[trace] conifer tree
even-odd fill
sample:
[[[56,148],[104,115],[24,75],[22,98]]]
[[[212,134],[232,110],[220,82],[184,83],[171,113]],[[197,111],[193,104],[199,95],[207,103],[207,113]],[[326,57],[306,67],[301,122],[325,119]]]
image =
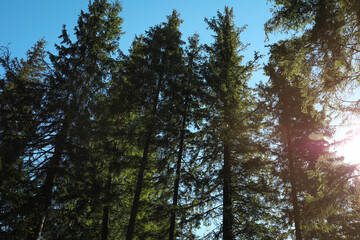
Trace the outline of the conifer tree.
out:
[[[183,165],[184,160],[190,157],[186,148],[187,145],[194,141],[194,136],[199,134],[192,134],[189,130],[189,125],[196,123],[196,124],[202,120],[198,113],[200,107],[199,103],[201,98],[201,88],[203,85],[200,72],[201,68],[201,53],[202,49],[199,45],[199,35],[195,35],[189,38],[189,45],[184,57],[185,59],[184,73],[180,82],[178,82],[180,90],[176,91],[178,97],[174,96],[174,100],[177,100],[174,115],[178,115],[180,118],[180,125],[174,130],[179,132],[178,152],[175,167],[175,172],[173,194],[173,200],[172,198],[173,207],[170,220],[169,236],[169,240],[175,239],[176,233],[176,220],[182,212],[180,208],[181,198],[180,183],[182,179]]]
[[[1,110],[0,123],[1,121],[0,138],[0,188],[1,224],[2,234],[1,238],[17,238],[24,235],[28,231],[24,218],[31,214],[28,208],[31,202],[30,196],[35,191],[37,182],[30,180],[36,176],[39,170],[35,167],[39,158],[47,152],[42,149],[45,136],[41,130],[41,126],[46,119],[42,110],[42,100],[46,90],[44,86],[44,79],[46,76],[45,49],[45,40],[40,40],[27,53],[27,60],[12,59],[8,48],[2,48],[1,51],[0,63],[4,70],[4,76],[1,80],[0,106]]]
[[[161,164],[165,159],[161,159],[161,155],[167,151],[155,146],[156,142],[162,144],[161,137],[167,136],[166,131],[162,131],[163,127],[167,128],[165,124],[170,124],[163,120],[171,117],[168,103],[172,103],[173,96],[177,94],[176,90],[174,86],[180,78],[183,73],[183,52],[182,47],[181,34],[178,29],[181,22],[178,14],[175,10],[172,15],[168,17],[168,22],[156,26],[150,29],[143,38],[141,38],[134,44],[136,52],[132,52],[134,59],[133,68],[129,80],[138,88],[137,95],[139,102],[139,111],[143,117],[141,118],[143,131],[143,146],[142,155],[138,169],[136,186],[131,210],[126,239],[133,239],[135,230],[136,219],[139,211],[141,193],[143,188],[145,171],[147,168],[157,162],[150,162],[150,156],[159,153],[158,166],[164,166],[168,163]],[[161,202],[167,202],[166,195],[162,198]],[[158,179],[168,180],[162,177],[161,171]],[[160,211],[157,215],[165,213],[168,211]],[[158,207],[162,208],[162,206],[154,206],[154,211]],[[159,226],[160,229],[166,226]],[[172,139],[167,140],[171,143]]]
[[[329,99],[342,107],[338,111],[344,111],[343,101],[333,98],[334,95],[343,94],[344,87],[351,83],[352,87],[358,84],[358,65],[355,60],[358,53],[359,34],[357,30],[359,26],[359,1],[352,1],[333,0],[329,1],[273,1],[274,5],[273,17],[265,24],[266,33],[278,32],[287,33],[294,31],[300,31],[297,36],[279,45],[286,45],[286,49],[290,50],[290,54],[278,54],[276,66],[281,67],[282,74],[291,79],[297,78],[301,85],[300,89],[303,95],[309,95],[309,85],[312,92],[318,92],[314,95],[325,103]],[[356,231],[344,229],[352,229],[355,225],[350,219],[353,212],[350,201],[358,194],[351,190],[354,186],[354,167],[323,161],[317,168],[325,167],[324,171],[316,174],[323,182],[320,189],[329,189],[322,193],[325,199],[337,199],[337,202],[343,202],[342,206],[346,206],[338,211],[333,209],[330,213],[326,211],[328,225],[320,227],[331,232],[331,238],[342,238],[347,237],[353,239],[359,238]],[[357,112],[356,100],[351,108],[353,114]],[[314,98],[313,96],[304,100],[311,103]],[[343,221],[339,220],[336,216],[344,216]],[[319,238],[328,238],[329,234]],[[330,192],[331,186],[336,186]],[[328,177],[334,181],[327,181]],[[318,200],[324,204],[325,201]],[[324,205],[318,208],[323,209]],[[331,197],[326,197],[328,193]]]
[[[97,0],[89,4],[89,13],[81,12],[75,32],[76,41],[72,42],[64,27],[62,34],[62,45],[56,46],[59,54],[50,56],[54,69],[54,73],[47,82],[49,89],[46,101],[46,110],[52,113],[53,124],[48,126],[52,136],[50,140],[53,150],[52,156],[44,160],[45,177],[39,192],[36,197],[37,204],[36,209],[37,213],[31,221],[33,230],[28,234],[28,239],[40,239],[53,195],[54,186],[61,186],[56,183],[57,175],[60,171],[66,173],[61,180],[65,180],[72,171],[77,176],[85,170],[81,168],[86,166],[91,156],[89,145],[89,135],[91,131],[91,119],[94,118],[92,109],[96,102],[96,95],[104,90],[105,84],[111,61],[111,56],[118,47],[118,40],[121,33],[120,25],[122,20],[118,15],[121,9],[118,2],[111,4],[104,0]],[[90,180],[88,176],[81,179],[82,184]],[[67,229],[57,232],[57,236],[61,236]],[[82,227],[80,222],[73,222],[74,226]],[[75,208],[87,207],[84,205],[75,206]],[[67,191],[71,191],[71,186],[67,186]],[[84,190],[80,188],[75,193]],[[62,165],[68,167],[62,169]]]
[[[261,165],[261,157],[257,153],[259,145],[255,142],[257,129],[262,117],[254,111],[256,104],[248,84],[249,78],[253,70],[256,59],[246,65],[240,65],[243,58],[240,53],[245,47],[240,41],[240,34],[243,29],[236,28],[233,18],[233,10],[226,7],[224,14],[218,12],[217,18],[206,20],[210,29],[214,31],[215,42],[207,48],[208,52],[208,62],[205,76],[209,89],[209,101],[207,106],[210,110],[208,120],[208,146],[204,153],[208,160],[212,162],[215,168],[221,166],[221,170],[218,174],[218,179],[212,179],[213,183],[220,184],[222,197],[222,222],[223,239],[234,239],[239,237],[250,239],[262,234],[268,230],[261,227],[261,220],[265,214],[264,207],[259,199],[266,184],[261,184],[262,175],[258,170]]]
[[[277,63],[278,59],[283,60],[288,55],[292,56],[293,48],[287,48],[287,41],[272,45],[270,62],[265,69],[267,74],[270,78],[268,87],[266,89],[266,99],[270,111],[271,121],[276,123],[273,129],[272,145],[275,162],[274,169],[280,179],[279,183],[284,209],[279,209],[288,220],[284,227],[296,228],[293,236],[296,240],[301,239],[325,238],[331,235],[338,237],[343,235],[335,230],[337,226],[328,219],[349,212],[346,208],[337,205],[337,201],[350,202],[353,196],[343,193],[351,189],[351,183],[345,179],[352,178],[354,167],[343,163],[341,159],[329,151],[328,145],[323,136],[332,136],[332,130],[329,126],[329,120],[324,110],[316,110],[315,105],[316,100],[310,87],[304,90],[304,85],[301,81],[301,77],[307,75],[312,70],[298,72],[296,76],[288,77],[283,65]],[[330,194],[337,195],[337,200],[330,200],[328,195],[323,192],[319,195],[319,189],[328,187],[329,183],[333,186],[342,186]],[[331,175],[335,178],[332,183],[322,181]],[[324,169],[324,165],[331,167],[331,171]],[[316,204],[316,201],[323,202],[323,206]],[[292,66],[292,62],[288,59],[287,65]],[[307,95],[302,94],[307,91]]]

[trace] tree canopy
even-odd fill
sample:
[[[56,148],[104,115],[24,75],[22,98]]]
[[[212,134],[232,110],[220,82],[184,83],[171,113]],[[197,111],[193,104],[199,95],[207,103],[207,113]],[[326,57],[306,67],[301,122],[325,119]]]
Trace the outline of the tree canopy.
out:
[[[12,58],[8,47],[0,47],[0,63],[3,70],[0,83],[0,239],[170,239],[356,239],[360,239],[359,200],[360,195],[357,165],[347,163],[335,152],[337,145],[332,143],[335,129],[332,125],[334,119],[328,110],[337,99],[334,95],[343,94],[344,87],[358,85],[358,69],[360,5],[356,0],[313,1],[309,0],[272,0],[273,16],[265,24],[265,33],[286,33],[288,37],[269,46],[269,58],[262,68],[269,81],[250,86],[249,81],[255,71],[260,70],[258,53],[248,62],[243,61],[247,45],[240,40],[247,26],[237,27],[233,8],[226,7],[205,21],[213,38],[211,43],[202,44],[200,35],[194,34],[185,41],[181,31],[182,18],[176,10],[171,11],[166,20],[134,38],[128,54],[119,50],[119,41],[122,35],[121,5],[118,1],[94,0],[89,2],[87,11],[81,11],[72,38],[64,26],[55,53],[46,52],[46,40],[41,39],[27,52],[26,59]],[[351,109],[353,114],[358,112],[356,100]],[[205,227],[212,229],[204,234]]]

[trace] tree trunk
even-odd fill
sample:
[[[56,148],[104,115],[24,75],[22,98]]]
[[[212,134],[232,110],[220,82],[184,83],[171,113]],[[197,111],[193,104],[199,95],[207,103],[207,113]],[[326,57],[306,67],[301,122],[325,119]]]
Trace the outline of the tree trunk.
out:
[[[292,153],[291,140],[289,132],[289,127],[285,130],[287,130],[287,145],[288,151],[289,171],[290,176],[291,192],[291,196],[293,208],[293,212],[295,227],[295,232],[296,240],[302,240],[302,235],[300,225],[300,214],[298,201],[297,194],[296,172],[296,168],[294,159],[293,158]]]
[[[148,154],[151,141],[154,130],[154,126],[156,125],[157,113],[157,107],[159,99],[160,93],[160,88],[163,81],[159,80],[152,108],[149,125],[147,127],[147,133],[145,139],[143,154],[140,164],[135,192],[132,206],[130,216],[128,227],[127,231],[126,240],[132,240],[134,232],[137,213],[138,211],[140,197],[145,169],[148,161]]]
[[[102,227],[101,236],[102,234],[102,240],[106,240],[108,239],[109,231],[109,219],[110,203],[111,185],[111,175],[109,171],[109,175],[108,180],[105,187],[105,204],[103,208],[103,212]]]
[[[224,146],[224,162],[222,174],[223,174],[223,239],[226,240],[232,240],[233,238],[233,234],[232,230],[233,226],[232,206],[231,193],[231,160],[229,144],[225,141]]]
[[[148,159],[148,153],[151,141],[151,131],[149,131],[146,137],[146,141],[145,141],[143,154],[140,165],[138,174],[136,187],[132,207],[127,231],[127,235],[126,240],[132,240],[134,232],[135,225],[139,204],[140,197],[142,186],[144,174]]]
[[[27,235],[27,240],[39,240],[41,236],[48,209],[50,207],[52,198],[52,193],[54,186],[57,172],[60,164],[66,138],[66,134],[68,130],[68,124],[66,120],[65,120],[63,125],[59,133],[56,137],[55,142],[55,150],[54,154],[50,160],[48,165],[46,179],[37,198],[37,203],[38,208],[36,209],[36,213],[32,223],[33,228],[32,232]]]
[[[186,96],[185,104],[184,105],[185,109],[182,118],[182,123],[180,135],[178,158],[176,166],[176,173],[174,186],[173,203],[173,209],[171,215],[170,223],[169,236],[169,240],[174,240],[175,234],[175,230],[176,214],[178,202],[178,196],[180,179],[181,169],[181,165],[183,152],[184,138],[185,137],[186,119],[187,111],[186,111],[188,99],[188,96]]]

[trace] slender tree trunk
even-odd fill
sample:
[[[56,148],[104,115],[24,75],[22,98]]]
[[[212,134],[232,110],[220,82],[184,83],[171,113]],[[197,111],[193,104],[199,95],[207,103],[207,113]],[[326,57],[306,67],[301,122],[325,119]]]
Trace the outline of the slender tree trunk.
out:
[[[66,139],[66,135],[68,127],[67,121],[65,120],[63,125],[59,133],[56,137],[55,142],[55,150],[54,154],[50,160],[48,165],[46,178],[44,183],[42,187],[41,186],[41,191],[37,198],[38,209],[36,209],[35,217],[32,224],[33,226],[33,231],[27,235],[27,240],[39,240],[41,236],[48,209],[50,207],[52,198],[52,192],[54,187],[56,176],[59,166],[64,148],[64,144]]]
[[[154,98],[152,110],[150,118],[150,123],[147,127],[147,133],[145,137],[145,141],[143,149],[143,155],[140,164],[135,191],[133,202],[131,210],[129,222],[127,231],[126,240],[132,240],[134,233],[136,218],[138,210],[139,204],[144,175],[145,170],[148,160],[148,155],[149,149],[151,142],[155,124],[156,126],[157,112],[157,107],[159,99],[161,85],[162,81],[159,80],[157,87],[155,98]]]
[[[102,240],[106,240],[108,239],[109,231],[109,219],[110,203],[111,185],[111,175],[109,171],[109,175],[105,188],[105,204],[103,208],[103,212],[102,227],[101,236],[102,234]]]
[[[148,161],[148,153],[151,141],[151,137],[152,135],[151,131],[149,131],[146,137],[146,141],[145,141],[143,154],[140,165],[138,174],[136,187],[132,207],[127,231],[127,235],[126,240],[132,240],[134,232],[135,225],[139,204],[140,197],[142,186],[145,169]]]
[[[287,128],[287,142],[288,152],[289,170],[290,176],[291,192],[291,196],[293,208],[293,212],[295,227],[295,232],[296,240],[302,240],[302,234],[300,226],[300,214],[297,193],[296,172],[296,168],[294,159],[292,155],[291,138],[290,140],[289,128]]]
[[[229,144],[225,141],[224,146],[224,162],[222,174],[223,174],[223,239],[226,240],[232,240],[233,238],[233,234],[232,230],[233,226],[232,203],[231,196],[231,160]]]
[[[185,104],[184,105],[184,110],[185,108],[182,118],[182,123],[180,135],[180,140],[179,147],[178,158],[176,166],[176,173],[174,186],[173,203],[173,209],[171,215],[170,223],[169,236],[169,240],[174,240],[175,234],[175,230],[176,214],[178,202],[179,186],[180,181],[181,167],[183,151],[184,139],[185,135],[186,121],[186,117],[187,113],[186,108],[187,108],[188,96],[186,96]]]
[[[225,108],[224,121],[227,125],[227,129],[225,131],[225,136],[223,140],[224,154],[224,160],[222,172],[223,176],[223,240],[233,240],[233,225],[232,202],[232,190],[231,183],[232,177],[231,170],[231,166],[230,139],[231,121],[229,118],[228,107],[225,102],[224,110]]]

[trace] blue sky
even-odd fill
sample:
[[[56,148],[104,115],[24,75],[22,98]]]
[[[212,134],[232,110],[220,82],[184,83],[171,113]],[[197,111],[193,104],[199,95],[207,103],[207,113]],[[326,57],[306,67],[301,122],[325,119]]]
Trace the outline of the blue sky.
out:
[[[195,33],[200,34],[200,39],[202,43],[212,43],[211,32],[207,28],[204,17],[211,18],[216,15],[218,10],[223,11],[225,6],[234,7],[235,22],[239,27],[247,24],[247,30],[241,35],[243,43],[249,43],[250,45],[245,53],[245,61],[250,60],[253,56],[254,51],[258,51],[262,54],[266,55],[267,52],[263,27],[264,23],[271,17],[270,8],[267,4],[267,0],[184,0],[180,1],[176,0],[121,0],[123,6],[122,17],[124,18],[123,31],[126,32],[122,37],[120,41],[120,48],[126,52],[134,38],[135,34],[142,34],[151,27],[162,22],[166,21],[166,16],[171,14],[172,10],[176,8],[184,22],[181,27],[184,41],[189,36]],[[58,37],[61,33],[62,25],[65,24],[71,35],[79,14],[82,9],[86,11],[89,1],[85,0],[64,0],[60,1],[38,0],[13,0],[9,1],[1,0],[0,17],[1,28],[0,35],[0,46],[5,46],[9,45],[13,57],[23,57],[28,49],[37,41],[43,37],[48,42],[47,50],[54,52],[54,44],[60,42]],[[258,83],[259,79],[265,80],[266,78],[260,72],[254,75],[253,81]],[[265,57],[263,61],[267,61]]]

